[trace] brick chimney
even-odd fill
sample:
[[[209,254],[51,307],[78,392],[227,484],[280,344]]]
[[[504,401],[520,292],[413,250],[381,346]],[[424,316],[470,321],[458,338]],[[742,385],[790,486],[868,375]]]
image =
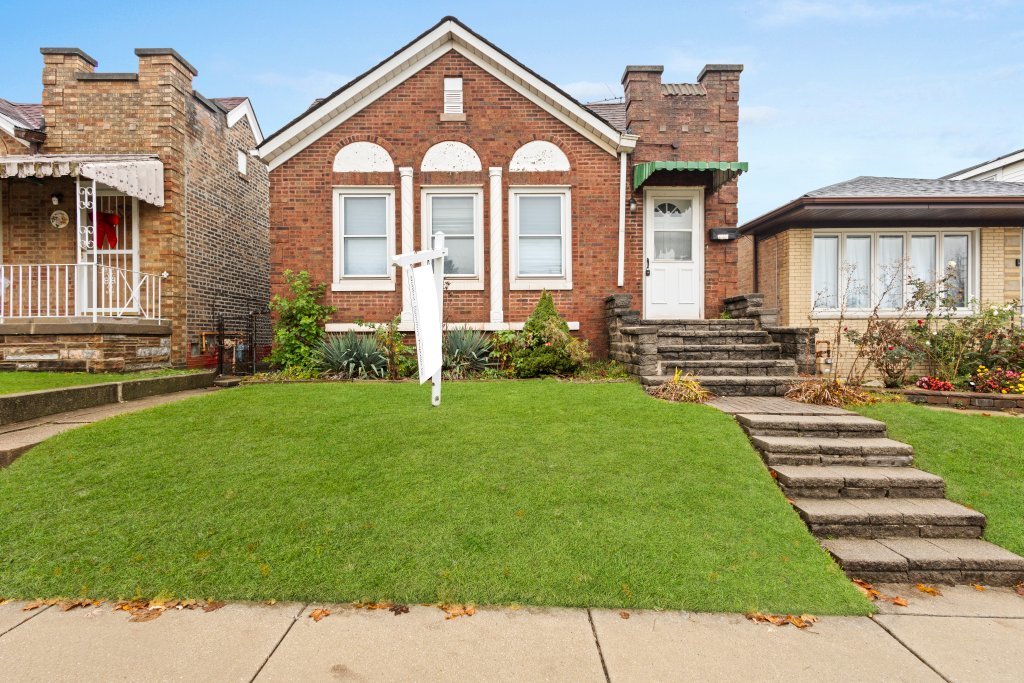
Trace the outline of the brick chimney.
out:
[[[634,122],[644,122],[649,121],[656,110],[658,100],[661,98],[661,81],[664,67],[660,65],[630,65],[625,68],[621,81],[623,86],[626,111],[627,128],[634,129]]]
[[[59,151],[61,146],[60,125],[65,99],[65,89],[69,88],[73,93],[76,73],[93,73],[99,62],[79,48],[69,47],[42,47],[39,52],[43,55],[42,94],[43,118],[47,128],[46,147]]]
[[[740,77],[743,68],[742,64],[708,64],[701,71],[698,77],[698,81],[707,90],[709,101],[717,103],[718,107],[718,123],[733,124],[727,127],[730,141],[735,140],[737,135],[736,126],[738,122],[739,109],[738,109]]]

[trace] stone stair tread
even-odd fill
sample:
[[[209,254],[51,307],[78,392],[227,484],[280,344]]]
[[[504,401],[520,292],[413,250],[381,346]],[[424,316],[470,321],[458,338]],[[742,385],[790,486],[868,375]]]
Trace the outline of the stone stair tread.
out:
[[[751,440],[757,448],[765,452],[775,453],[847,455],[890,455],[895,454],[912,455],[913,449],[907,444],[887,438],[830,438],[806,436],[750,436]]]
[[[790,359],[733,359],[705,360],[670,360],[662,361],[662,365],[674,367],[685,366],[701,368],[706,367],[764,367],[797,368],[796,362]]]
[[[985,516],[974,510],[945,499],[929,498],[890,498],[834,499],[797,498],[791,502],[807,523],[816,524],[926,525],[947,526],[985,526]]]
[[[698,351],[735,351],[739,352],[748,351],[781,351],[781,344],[768,342],[760,344],[725,344],[711,345],[695,343],[659,343],[658,347],[659,351],[693,352]]]
[[[741,424],[748,427],[799,430],[832,430],[874,432],[885,432],[885,424],[879,421],[857,415],[837,415],[831,416],[803,415],[740,414],[735,417]]]
[[[679,329],[675,329],[659,327],[658,332],[659,336],[666,337],[690,337],[698,339],[702,339],[723,337],[746,337],[763,339],[769,342],[771,338],[768,333],[760,330],[752,329],[715,330],[687,328]]]
[[[877,539],[840,539],[824,539],[821,544],[840,564],[849,573],[856,574],[857,570],[876,572],[896,572],[912,570],[1008,571],[1024,572],[1024,558],[982,539],[931,539],[909,538]]]
[[[884,486],[911,487],[915,485],[922,486],[940,486],[944,484],[942,477],[911,467],[886,467],[827,465],[776,465],[771,467],[781,484],[808,487],[843,486],[861,488]]]
[[[770,376],[758,375],[754,376],[740,375],[691,375],[691,378],[706,386],[742,385],[776,385],[789,384],[796,378],[783,376]],[[663,374],[661,375],[649,375],[641,377],[641,382],[646,385],[654,385],[668,382],[673,379],[674,374]]]

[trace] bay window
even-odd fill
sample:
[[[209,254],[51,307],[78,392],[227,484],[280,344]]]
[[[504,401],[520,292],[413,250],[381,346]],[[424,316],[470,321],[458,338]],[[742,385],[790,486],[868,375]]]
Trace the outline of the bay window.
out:
[[[448,253],[444,263],[445,275],[451,289],[483,289],[483,232],[482,189],[469,187],[429,187],[422,190],[422,236],[424,248],[430,248],[434,234],[443,232]]]
[[[390,256],[395,253],[394,189],[386,187],[349,187],[334,189],[334,279],[332,291],[386,291],[395,289],[395,271],[390,262]]]
[[[510,192],[510,288],[514,290],[547,289],[571,289],[571,225],[570,192],[567,188],[526,186],[513,188]]]
[[[973,295],[974,267],[972,263],[976,231],[964,230],[925,230],[831,231],[819,230],[812,234],[812,308],[819,313],[838,310],[844,303],[848,311],[870,311],[877,305],[880,310],[897,310],[906,303],[912,291],[907,281],[912,279],[932,283],[945,279],[945,293],[959,309],[967,307]]]

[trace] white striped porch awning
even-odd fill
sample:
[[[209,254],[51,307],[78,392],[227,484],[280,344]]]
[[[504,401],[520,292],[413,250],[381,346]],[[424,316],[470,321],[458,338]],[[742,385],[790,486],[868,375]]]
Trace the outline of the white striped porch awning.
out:
[[[163,164],[155,155],[98,154],[94,155],[0,155],[0,178],[37,178],[70,176],[91,179],[155,206],[164,206]]]

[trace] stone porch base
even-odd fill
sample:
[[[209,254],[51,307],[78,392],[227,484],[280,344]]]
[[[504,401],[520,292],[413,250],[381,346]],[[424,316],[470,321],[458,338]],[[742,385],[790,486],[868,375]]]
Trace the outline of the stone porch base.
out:
[[[130,320],[97,321],[73,319],[29,319],[0,323],[0,370],[37,371],[79,371],[98,372],[131,371],[162,368],[171,366],[171,324]]]

